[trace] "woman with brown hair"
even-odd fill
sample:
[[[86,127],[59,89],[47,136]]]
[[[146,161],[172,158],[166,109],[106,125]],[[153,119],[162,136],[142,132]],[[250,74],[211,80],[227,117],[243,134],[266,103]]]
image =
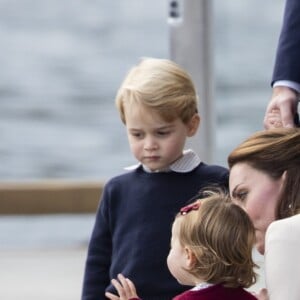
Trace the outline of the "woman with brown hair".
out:
[[[292,128],[270,130],[258,132],[249,137],[230,153],[228,160],[230,171],[230,192],[233,202],[241,206],[248,214],[254,225],[256,233],[256,249],[265,256],[265,276],[269,300],[281,300],[285,299],[294,300],[300,300],[300,287],[299,283],[300,271],[300,155],[300,129]],[[265,290],[262,294],[265,298],[259,299],[266,299]]]

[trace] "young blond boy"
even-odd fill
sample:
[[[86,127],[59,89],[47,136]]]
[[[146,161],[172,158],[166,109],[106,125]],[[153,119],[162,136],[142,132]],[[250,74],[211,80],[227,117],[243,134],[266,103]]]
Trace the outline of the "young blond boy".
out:
[[[204,186],[215,184],[228,186],[228,170],[220,166],[207,165],[191,150],[184,151],[186,139],[193,136],[199,127],[200,119],[197,108],[197,97],[194,85],[189,75],[175,63],[166,59],[144,58],[129,71],[117,94],[116,103],[121,119],[126,127],[128,139],[131,151],[139,163],[126,173],[115,177],[108,181],[103,192],[89,246],[83,285],[82,300],[106,299],[105,292],[116,292],[110,281],[121,273],[135,282],[141,297],[145,300],[168,300],[184,290],[169,273],[165,260],[169,250],[171,224],[177,211]]]

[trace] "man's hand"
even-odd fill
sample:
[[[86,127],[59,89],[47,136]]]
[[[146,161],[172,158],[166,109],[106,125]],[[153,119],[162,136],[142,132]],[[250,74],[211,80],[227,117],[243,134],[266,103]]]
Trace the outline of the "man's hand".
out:
[[[264,125],[265,129],[268,129],[276,127],[280,127],[279,125],[275,126],[271,123],[270,118],[274,112],[279,113],[279,117],[283,127],[295,127],[294,121],[294,117],[297,111],[297,106],[298,102],[297,93],[292,89],[288,87],[281,86],[277,86],[273,88],[273,92],[270,103],[267,107],[264,119]]]

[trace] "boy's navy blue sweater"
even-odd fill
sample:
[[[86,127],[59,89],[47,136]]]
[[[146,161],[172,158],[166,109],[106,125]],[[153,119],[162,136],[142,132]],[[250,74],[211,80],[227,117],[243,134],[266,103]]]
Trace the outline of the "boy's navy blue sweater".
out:
[[[193,171],[186,173],[169,172],[165,173],[147,173],[141,167],[131,172],[112,178],[105,186],[97,213],[94,227],[89,246],[83,285],[82,300],[99,300],[108,299],[104,296],[105,291],[115,291],[109,281],[120,273],[129,278],[135,283],[138,295],[144,300],[156,299],[163,300],[169,300],[189,287],[180,286],[168,271],[166,260],[170,248],[171,228],[175,216],[181,208],[187,204],[189,200],[198,193],[201,188],[218,184],[228,187],[228,170],[219,166],[211,166],[201,163]]]

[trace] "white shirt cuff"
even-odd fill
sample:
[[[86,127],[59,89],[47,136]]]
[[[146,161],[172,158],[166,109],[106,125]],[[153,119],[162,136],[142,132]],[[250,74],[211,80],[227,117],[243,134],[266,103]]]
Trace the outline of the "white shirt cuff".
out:
[[[285,86],[290,88],[294,90],[299,93],[300,93],[300,84],[296,82],[287,80],[278,80],[280,81],[276,81],[273,85],[273,87],[280,86]]]

